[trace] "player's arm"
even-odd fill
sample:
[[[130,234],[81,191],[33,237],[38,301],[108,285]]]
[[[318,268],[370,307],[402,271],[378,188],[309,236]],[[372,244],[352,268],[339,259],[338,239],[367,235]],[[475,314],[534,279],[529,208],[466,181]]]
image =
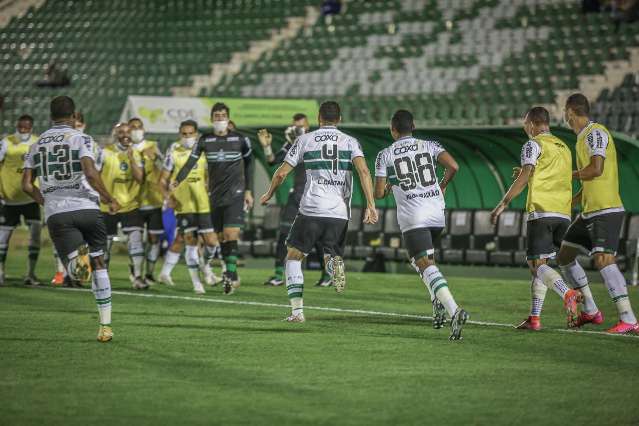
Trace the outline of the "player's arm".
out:
[[[385,198],[388,194],[390,187],[387,182],[387,178],[383,177],[377,176],[375,180],[374,196],[376,199],[380,199]]]
[[[526,164],[521,169],[519,174],[499,203],[491,213],[491,220],[493,224],[496,224],[499,216],[507,207],[512,200],[520,194],[525,189],[534,170],[534,165]]]
[[[170,185],[171,191],[178,187],[181,182],[186,178],[195,165],[199,159],[201,154],[204,150],[204,136],[202,136],[194,146],[190,155],[183,167],[179,171],[175,179]]]
[[[139,162],[140,158],[139,154],[130,146],[127,151],[127,154],[130,161],[133,179],[140,184],[144,182],[144,170],[143,166]]]
[[[247,136],[242,151],[244,169],[245,191],[244,198],[245,210],[252,208],[254,202],[252,193],[253,179],[253,161],[252,150],[250,140]]]
[[[272,166],[272,165],[276,164],[276,157],[272,150],[272,135],[265,129],[260,129],[257,133],[258,139],[261,146],[268,164]],[[280,162],[284,159],[282,158]]]
[[[82,170],[90,186],[97,191],[101,198],[102,202],[108,205],[110,213],[116,213],[120,208],[120,206],[116,199],[108,192],[101,178],[100,172],[96,169],[94,159],[87,156],[80,159]]]
[[[288,175],[294,168],[292,165],[285,161],[275,172],[273,176],[268,190],[265,194],[260,197],[260,202],[262,205],[266,205],[268,201],[272,198],[276,191],[279,187],[284,181]]]
[[[385,151],[383,150],[378,153],[375,163],[375,174],[376,178],[375,183],[374,196],[376,199],[380,199],[386,197],[389,192],[391,187],[388,182],[387,169],[387,165],[385,159]]]
[[[586,136],[586,142],[590,155],[590,161],[588,165],[581,169],[573,172],[573,178],[588,181],[594,179],[602,175],[604,170],[604,165],[606,154],[607,146],[609,142],[608,135],[600,129],[593,129],[590,134]]]
[[[1,171],[4,163],[4,157],[5,159],[7,149],[8,149],[6,140],[2,139],[1,141],[0,139],[0,169]],[[2,190],[2,186],[0,186],[0,204],[4,201],[2,201],[5,197],[5,196]]]
[[[573,208],[578,205],[581,204],[583,187],[582,189],[581,187],[577,192],[572,198],[571,205]]]
[[[36,177],[36,173],[33,173],[33,169],[25,166],[23,170],[22,183],[22,190],[32,198],[40,205],[44,205],[44,200],[42,195],[38,187],[34,185]]]
[[[444,151],[439,154],[437,158],[437,162],[442,165],[445,169],[444,175],[442,179],[439,183],[440,188],[443,193],[445,193],[447,187],[454,177],[459,170],[459,166],[455,159],[446,151]]]
[[[361,185],[367,204],[364,216],[364,223],[368,223],[372,224],[377,222],[378,218],[377,211],[375,207],[373,189],[370,172],[363,156],[359,156],[352,159],[352,162],[359,176]]]

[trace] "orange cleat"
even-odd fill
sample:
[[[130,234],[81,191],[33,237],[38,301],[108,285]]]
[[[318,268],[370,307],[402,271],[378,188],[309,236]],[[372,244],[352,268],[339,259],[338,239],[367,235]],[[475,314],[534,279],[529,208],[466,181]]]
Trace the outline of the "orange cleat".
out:
[[[593,324],[598,325],[603,323],[604,319],[603,313],[600,310],[593,314],[589,314],[582,311],[579,315],[573,326],[577,328],[589,323]]]
[[[575,290],[571,289],[566,292],[564,296],[564,306],[567,316],[567,323],[568,327],[573,328],[578,321],[578,309],[577,305],[581,302],[582,297],[581,293]]]
[[[615,326],[607,330],[608,333],[617,334],[628,334],[632,333],[639,334],[639,323],[631,324],[625,322],[620,320]]]
[[[51,281],[51,284],[54,286],[62,286],[64,282],[64,274],[61,272],[56,272],[55,276],[54,277]]]
[[[538,316],[529,316],[529,317],[516,327],[516,329],[522,329],[526,330],[537,331],[541,330],[541,326],[540,317]]]

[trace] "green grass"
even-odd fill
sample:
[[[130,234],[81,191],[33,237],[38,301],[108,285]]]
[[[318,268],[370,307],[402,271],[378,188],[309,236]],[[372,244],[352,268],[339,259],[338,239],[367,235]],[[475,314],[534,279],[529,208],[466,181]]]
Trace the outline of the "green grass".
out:
[[[179,265],[174,272],[177,288],[156,287],[142,294],[174,296],[179,298],[145,298],[116,293],[113,298],[114,341],[108,344],[96,343],[97,312],[90,292],[21,287],[15,279],[0,291],[0,424],[14,425],[29,424],[65,425],[110,424],[414,424],[638,424],[636,395],[639,391],[638,338],[564,332],[560,300],[549,290],[544,318],[545,331],[534,334],[500,326],[467,325],[462,342],[448,342],[448,329],[434,331],[428,321],[418,318],[315,310],[310,307],[326,307],[429,316],[426,291],[416,275],[349,273],[346,293],[338,295],[331,289],[305,288],[306,324],[287,324],[281,320],[289,313],[285,307],[204,302],[214,300],[287,304],[286,289],[261,286],[270,270],[240,269],[243,285],[235,295],[224,297],[218,288],[199,298],[191,292],[185,266]],[[463,277],[458,267],[448,281],[455,296],[476,321],[514,324],[527,316],[529,292],[526,270],[521,269],[521,280],[472,277],[474,270],[469,268]],[[125,258],[119,255],[112,264],[114,290],[138,294],[128,284]],[[603,287],[593,283],[593,292],[607,316],[606,327],[615,322],[615,311]],[[14,277],[22,276],[23,259],[13,256],[7,272]],[[43,255],[39,270],[41,277],[49,277],[52,266],[49,253]],[[631,300],[639,303],[638,290],[631,288]],[[306,283],[313,282],[319,273],[309,272]]]

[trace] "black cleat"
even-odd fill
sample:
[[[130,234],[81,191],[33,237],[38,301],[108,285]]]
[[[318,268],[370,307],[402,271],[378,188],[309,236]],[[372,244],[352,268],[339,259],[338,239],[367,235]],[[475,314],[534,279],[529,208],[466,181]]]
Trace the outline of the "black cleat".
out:
[[[442,303],[436,298],[432,302],[433,314],[433,318],[432,325],[433,329],[440,329],[444,327],[446,323],[446,311]]]
[[[468,313],[464,309],[458,308],[451,320],[451,334],[448,340],[461,340],[463,339],[461,335],[463,327],[470,317]]]

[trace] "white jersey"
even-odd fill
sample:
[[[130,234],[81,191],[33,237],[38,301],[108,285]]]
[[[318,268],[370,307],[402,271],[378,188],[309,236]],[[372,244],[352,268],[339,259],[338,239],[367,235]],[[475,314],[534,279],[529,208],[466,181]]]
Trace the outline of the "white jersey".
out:
[[[306,180],[304,191],[300,204],[299,212],[305,216],[328,217],[348,220],[350,216],[350,206],[352,191],[352,173],[353,167],[352,160],[357,157],[364,157],[359,143],[356,139],[343,133],[333,126],[324,126],[317,130],[300,136],[291,147],[283,160],[294,167],[300,164],[304,165]]]
[[[398,139],[391,146],[384,149],[378,154],[376,161],[376,177],[386,177],[391,185],[397,206],[397,216],[400,228],[402,232],[424,227],[445,227],[444,211],[445,207],[445,201],[436,176],[436,161],[439,155],[446,150],[437,142],[420,140],[409,136]]]
[[[42,134],[37,142],[32,145],[25,159],[24,168],[33,169],[39,181],[39,186],[45,202],[45,220],[52,215],[58,213],[82,210],[99,210],[99,195],[88,183],[82,169],[80,159],[86,157],[95,160],[94,153],[94,142],[91,137],[67,125],[59,125],[53,127]]]

